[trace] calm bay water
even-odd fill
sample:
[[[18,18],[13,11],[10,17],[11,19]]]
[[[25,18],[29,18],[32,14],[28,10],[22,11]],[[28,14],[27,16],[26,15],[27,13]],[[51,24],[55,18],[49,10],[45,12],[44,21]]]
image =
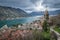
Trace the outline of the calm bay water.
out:
[[[7,24],[9,26],[15,25],[18,24],[28,23],[32,22],[36,20],[39,20],[41,18],[39,17],[25,17],[23,18],[11,20],[6,20],[0,21],[0,27],[1,27]]]

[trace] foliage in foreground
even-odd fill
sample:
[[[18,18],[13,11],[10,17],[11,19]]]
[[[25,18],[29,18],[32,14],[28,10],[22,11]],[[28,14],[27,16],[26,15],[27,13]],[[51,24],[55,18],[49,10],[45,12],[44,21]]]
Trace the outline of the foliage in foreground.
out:
[[[56,26],[58,27],[56,27],[53,29],[59,33],[60,33],[60,27]]]
[[[48,32],[42,31],[44,32],[35,31],[33,32],[34,40],[50,40],[50,33]]]

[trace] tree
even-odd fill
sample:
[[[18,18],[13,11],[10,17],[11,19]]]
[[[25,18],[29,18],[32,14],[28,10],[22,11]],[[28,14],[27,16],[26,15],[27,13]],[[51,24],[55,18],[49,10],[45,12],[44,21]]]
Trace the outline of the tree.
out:
[[[48,22],[45,20],[44,19],[43,26],[43,30],[47,32],[48,28]]]

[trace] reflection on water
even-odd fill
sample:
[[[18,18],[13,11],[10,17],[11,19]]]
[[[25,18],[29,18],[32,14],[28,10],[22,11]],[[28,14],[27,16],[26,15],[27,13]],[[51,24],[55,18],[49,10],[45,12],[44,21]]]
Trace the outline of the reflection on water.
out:
[[[29,23],[36,20],[40,20],[40,17],[42,16],[38,16],[36,17],[26,17],[18,19],[10,20],[6,20],[0,21],[0,27],[1,27],[6,24],[9,26],[11,26],[17,24]]]

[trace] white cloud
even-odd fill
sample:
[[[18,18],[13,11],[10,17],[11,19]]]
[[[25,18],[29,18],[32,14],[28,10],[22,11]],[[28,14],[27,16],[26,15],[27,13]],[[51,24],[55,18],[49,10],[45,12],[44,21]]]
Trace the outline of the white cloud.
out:
[[[29,13],[35,11],[41,11],[45,10],[46,4],[48,7],[48,9],[49,11],[54,10],[60,9],[60,0],[0,0],[0,5],[7,6],[9,6],[13,7],[20,8],[24,10]]]

